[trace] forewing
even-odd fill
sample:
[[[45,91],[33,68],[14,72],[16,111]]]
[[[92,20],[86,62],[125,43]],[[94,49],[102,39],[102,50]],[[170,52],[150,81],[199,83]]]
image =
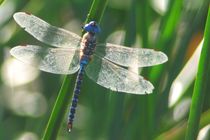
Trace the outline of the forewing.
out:
[[[76,34],[68,31],[61,28],[58,28],[49,24],[41,19],[31,14],[26,13],[22,12],[17,12],[19,13],[15,13],[13,16],[16,22],[30,34],[38,40],[47,44],[50,45],[57,47],[79,47],[80,38],[81,37]]]
[[[98,84],[106,88],[110,89],[114,91],[129,93],[136,94],[147,94],[152,93],[153,88],[154,89],[153,85],[142,77],[137,74],[127,70],[114,64],[104,58],[100,59],[96,55],[91,62],[90,62],[86,68],[86,72],[87,76]]]
[[[11,49],[10,54],[11,52],[11,55],[23,62],[27,64],[29,64],[40,69],[41,70],[52,73],[59,74],[71,74],[76,72],[79,68],[79,50],[74,48],[49,48],[32,45],[29,45],[25,46],[17,46]]]
[[[167,61],[168,59],[168,58],[164,53],[160,51],[156,51],[152,49],[140,48],[133,48],[117,45],[108,43],[106,44],[101,44],[97,45],[96,49],[96,53],[102,57],[104,57],[110,61],[111,61],[119,65],[129,67],[135,66],[140,67],[144,67],[156,65],[161,64]]]

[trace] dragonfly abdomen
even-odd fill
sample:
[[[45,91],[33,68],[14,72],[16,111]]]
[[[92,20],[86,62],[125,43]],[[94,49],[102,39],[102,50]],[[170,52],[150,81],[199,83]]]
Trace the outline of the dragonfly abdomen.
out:
[[[81,44],[84,47],[82,51],[83,53],[80,60],[80,69],[77,76],[76,82],[72,99],[72,104],[71,102],[70,110],[68,118],[68,126],[69,132],[71,131],[73,123],[74,117],[75,117],[76,109],[78,101],[79,93],[80,95],[81,86],[83,78],[85,66],[87,65],[93,52],[94,51],[96,42],[95,35],[90,33],[86,33],[83,37]]]
[[[72,128],[73,122],[75,115],[77,105],[79,98],[78,100],[81,88],[82,80],[83,80],[84,70],[84,66],[83,64],[80,68],[80,69],[78,73],[75,86],[73,95],[71,104],[70,109],[69,115],[68,118],[68,128],[69,132],[70,132]]]

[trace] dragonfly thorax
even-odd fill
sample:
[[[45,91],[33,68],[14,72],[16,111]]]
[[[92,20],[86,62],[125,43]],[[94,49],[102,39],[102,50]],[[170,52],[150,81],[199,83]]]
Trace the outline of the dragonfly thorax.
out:
[[[82,38],[81,43],[82,50],[89,49],[90,50],[94,50],[96,45],[96,39],[95,35],[92,34],[88,32],[84,34]],[[88,55],[87,53],[86,55]]]
[[[95,49],[96,43],[96,38],[94,34],[88,32],[84,34],[81,41],[81,48],[82,50],[80,55],[81,59],[80,63],[81,62],[85,64],[87,64],[89,61],[89,59],[93,53]]]

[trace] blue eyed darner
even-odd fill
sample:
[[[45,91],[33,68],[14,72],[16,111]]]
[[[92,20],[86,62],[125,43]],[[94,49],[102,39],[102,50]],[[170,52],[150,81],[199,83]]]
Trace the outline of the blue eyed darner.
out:
[[[75,114],[82,81],[84,73],[86,71],[87,76],[98,84],[104,87],[114,91],[136,94],[150,94],[154,88],[152,84],[139,75],[119,66],[130,67],[134,64],[140,67],[144,67],[156,65],[166,62],[168,59],[166,55],[162,52],[150,49],[134,48],[130,48],[118,45],[108,43],[102,44],[96,44],[96,33],[100,32],[100,29],[96,22],[92,21],[84,26],[83,28],[86,32],[82,38],[76,34],[60,28],[55,27],[33,15],[22,12],[18,12],[13,15],[16,22],[26,31],[38,40],[54,47],[50,48],[42,47],[34,45],[17,46],[11,49],[10,53],[15,57],[24,63],[32,65],[44,71],[56,74],[71,74],[78,72],[70,109],[68,120],[68,126],[69,132],[72,128],[72,125]],[[91,56],[93,58],[89,61]]]

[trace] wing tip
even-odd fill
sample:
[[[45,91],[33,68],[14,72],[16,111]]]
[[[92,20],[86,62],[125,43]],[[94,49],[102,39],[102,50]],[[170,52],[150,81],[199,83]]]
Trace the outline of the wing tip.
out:
[[[9,51],[12,56],[15,56],[15,51],[16,53],[17,48],[19,48],[19,46],[16,46],[11,49],[9,50],[11,51]]]
[[[161,52],[163,63],[167,62],[168,61],[168,57],[165,53]]]
[[[23,12],[18,12],[14,14],[13,17],[17,24],[20,25],[21,25],[20,21],[22,20]]]
[[[156,49],[151,49],[156,52],[158,53],[156,54],[159,59],[159,63],[155,64],[157,65],[162,64],[168,61],[168,57],[164,52],[155,50]]]
[[[154,88],[153,84],[147,79],[148,78],[142,77],[144,79],[145,87],[148,87],[144,89],[146,90],[142,93],[146,94],[150,94],[153,93]]]
[[[157,51],[156,58],[157,60],[158,58],[158,62],[155,64],[153,65],[157,65],[162,64],[168,61],[168,57],[165,53],[161,51]]]
[[[21,26],[23,29],[25,27],[24,22],[24,21],[26,17],[26,16],[30,16],[32,14],[25,12],[15,12],[17,13],[13,14],[13,17],[17,24]]]
[[[12,56],[16,58],[17,51],[17,47],[19,47],[17,46],[15,47],[14,47],[9,51],[11,55]]]
[[[154,89],[154,88],[153,84],[148,81],[148,87],[145,91],[145,94],[152,94]]]
[[[23,12],[17,12],[13,14],[13,18],[15,19],[16,22],[19,18],[19,17],[23,15],[25,13]]]
[[[11,55],[15,57],[15,55],[18,49],[19,51],[21,47],[27,47],[29,45],[24,44],[23,45],[19,45],[14,47],[9,50],[11,51],[9,51]]]
[[[11,49],[9,50],[11,51],[9,51],[12,56],[14,56],[14,53],[15,47]]]

